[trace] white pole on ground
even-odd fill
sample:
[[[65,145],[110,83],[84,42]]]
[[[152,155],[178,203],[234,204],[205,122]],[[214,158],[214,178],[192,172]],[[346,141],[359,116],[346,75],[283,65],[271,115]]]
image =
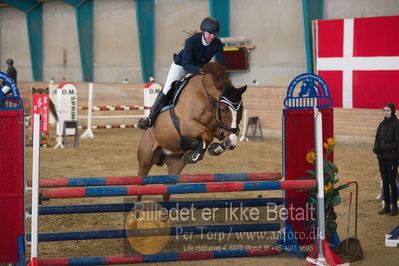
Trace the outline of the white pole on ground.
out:
[[[40,161],[40,114],[34,114],[34,124],[35,124],[33,136],[33,144],[32,167],[32,202],[31,225],[31,259],[37,258],[38,242],[38,209],[39,187]]]
[[[87,124],[87,128],[85,132],[79,137],[81,138],[89,138],[91,139],[95,137],[92,131],[92,117],[93,99],[93,83],[89,83],[88,96],[88,107]]]
[[[325,262],[325,258],[323,252],[323,240],[325,240],[325,217],[324,194],[324,182],[323,159],[323,149],[322,126],[322,114],[315,107],[314,112],[315,120],[314,118],[315,126],[315,139],[316,161],[316,169],[317,191],[317,231],[318,251],[318,262]]]

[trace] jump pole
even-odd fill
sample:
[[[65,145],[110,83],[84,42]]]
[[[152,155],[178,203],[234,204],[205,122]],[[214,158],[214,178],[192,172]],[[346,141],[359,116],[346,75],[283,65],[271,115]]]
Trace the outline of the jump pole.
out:
[[[280,250],[273,248],[265,248],[257,249],[253,248],[246,250],[226,250],[202,252],[172,252],[149,255],[144,255],[140,254],[128,256],[119,255],[109,256],[83,257],[75,258],[46,259],[40,260],[40,265],[47,266],[61,266],[84,265],[100,265],[121,264],[150,263],[159,262],[180,261],[203,260],[225,258],[250,257],[273,255],[280,255]]]
[[[317,191],[317,231],[318,253],[318,257],[316,263],[308,257],[307,261],[315,264],[320,263],[325,263],[326,261],[323,250],[323,242],[325,239],[325,217],[324,194],[324,182],[323,159],[323,149],[322,126],[322,115],[315,107],[314,111],[315,121],[315,139],[316,161],[316,169]]]
[[[38,234],[39,222],[38,218],[39,214],[38,210],[39,206],[38,197],[32,197],[32,201],[31,224],[31,234],[32,236],[29,243],[31,246],[31,261],[37,260],[38,255]],[[39,192],[39,187],[40,165],[40,142],[39,138],[35,137],[33,140],[33,152],[32,161],[33,161],[32,168],[32,195],[37,195]],[[40,114],[34,114],[34,125],[40,125]],[[34,127],[34,136],[37,136],[40,134],[40,127]]]
[[[149,107],[142,106],[138,105],[107,105],[105,106],[92,106],[92,110],[95,111],[115,111],[132,110],[143,110],[151,108]],[[78,109],[84,110],[88,110],[88,106],[83,106]]]
[[[212,225],[190,226],[180,226],[161,228],[137,229],[125,230],[127,229],[117,230],[87,231],[71,232],[43,233],[38,233],[38,242],[64,241],[83,240],[126,238],[132,236],[138,237],[153,236],[174,236],[188,234],[199,235],[218,232],[223,233],[252,232],[275,231],[280,231],[280,223],[262,223],[260,224],[240,224]],[[31,236],[29,233],[26,238],[30,240]]]
[[[226,208],[226,206],[230,208],[243,207],[279,206],[283,204],[284,199],[280,197],[281,198],[257,198],[243,199],[210,200],[190,201],[166,202],[158,202],[159,205],[167,210],[174,209],[193,208],[197,209],[212,208]],[[133,203],[123,203],[101,204],[73,205],[51,206],[43,206],[39,207],[39,215],[79,214],[84,213],[98,213],[121,212],[130,212],[138,204],[143,208],[151,207],[151,204],[131,202]]]
[[[135,124],[122,124],[120,125],[93,125],[92,124],[91,129],[113,129],[118,128],[122,129],[129,128],[137,128],[139,127]],[[79,126],[79,129],[88,129],[88,128],[87,124],[86,126]]]
[[[308,189],[316,186],[316,182],[313,180],[291,180],[287,181],[272,181],[238,182],[225,182],[219,183],[197,184],[158,185],[109,187],[99,187],[77,188],[53,189],[42,191],[42,199],[48,199],[75,198],[98,197],[128,196],[151,195],[174,194],[201,193],[227,192],[246,191],[277,190],[295,190]]]
[[[183,183],[215,182],[227,182],[250,181],[269,181],[281,179],[281,173],[275,172],[269,173],[240,173],[218,174],[194,174],[172,175],[137,176],[101,177],[87,177],[65,178],[41,178],[39,184],[40,188],[71,187],[118,185],[139,185],[160,184]]]

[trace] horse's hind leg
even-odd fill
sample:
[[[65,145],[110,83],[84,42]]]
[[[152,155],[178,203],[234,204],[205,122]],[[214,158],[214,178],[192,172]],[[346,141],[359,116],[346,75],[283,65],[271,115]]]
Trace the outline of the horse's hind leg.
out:
[[[157,149],[153,150],[154,144],[154,142],[151,135],[148,130],[144,132],[143,132],[142,136],[141,136],[138,148],[137,154],[138,166],[139,166],[138,173],[139,176],[144,176],[148,175],[148,174],[153,166],[153,165],[157,163],[156,159],[160,159],[155,157],[159,156],[159,150]],[[141,201],[141,195],[140,195],[136,198]]]
[[[181,158],[183,156],[174,155],[172,156],[167,156],[164,161],[168,168],[168,174],[171,175],[179,175],[185,166],[186,165]],[[170,197],[170,194],[164,194],[163,197],[164,201],[169,201]]]

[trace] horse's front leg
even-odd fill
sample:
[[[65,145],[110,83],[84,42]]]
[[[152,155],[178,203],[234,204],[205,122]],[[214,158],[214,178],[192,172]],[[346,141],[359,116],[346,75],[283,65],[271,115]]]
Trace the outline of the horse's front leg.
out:
[[[197,146],[195,150],[191,150],[186,152],[183,157],[183,162],[187,164],[193,164],[201,160],[202,160],[203,157],[206,150],[208,146],[211,142],[213,140],[213,136],[209,133],[206,133],[202,135],[202,137],[203,141]]]
[[[213,156],[217,156],[220,155],[226,151],[226,147],[224,146],[224,142],[215,142],[211,144],[210,145],[208,148],[208,153]]]
[[[183,162],[187,164],[193,164],[201,160],[202,159],[208,145],[208,144],[203,141],[197,146],[198,147],[194,150],[191,150],[186,152],[183,157]]]
[[[225,139],[221,142],[216,142],[209,145],[208,149],[208,153],[213,156],[217,156],[220,155],[226,151],[226,150],[233,149],[237,146],[238,142],[238,138],[237,134],[231,134],[224,138]]]

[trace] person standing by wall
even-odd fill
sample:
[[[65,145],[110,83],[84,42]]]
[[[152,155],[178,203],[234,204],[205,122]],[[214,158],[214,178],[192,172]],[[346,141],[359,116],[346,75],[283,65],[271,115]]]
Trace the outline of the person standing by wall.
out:
[[[15,67],[14,68],[14,63],[13,59],[10,58],[6,60],[7,68],[7,75],[9,75],[14,81],[17,86],[17,71]]]
[[[388,103],[383,107],[384,119],[379,125],[377,131],[373,150],[377,155],[379,164],[379,168],[383,184],[383,191],[385,204],[383,209],[377,213],[381,215],[389,213],[392,217],[398,215],[398,211],[397,200],[398,198],[396,181],[399,157],[399,122],[395,114],[396,109],[394,103]]]

